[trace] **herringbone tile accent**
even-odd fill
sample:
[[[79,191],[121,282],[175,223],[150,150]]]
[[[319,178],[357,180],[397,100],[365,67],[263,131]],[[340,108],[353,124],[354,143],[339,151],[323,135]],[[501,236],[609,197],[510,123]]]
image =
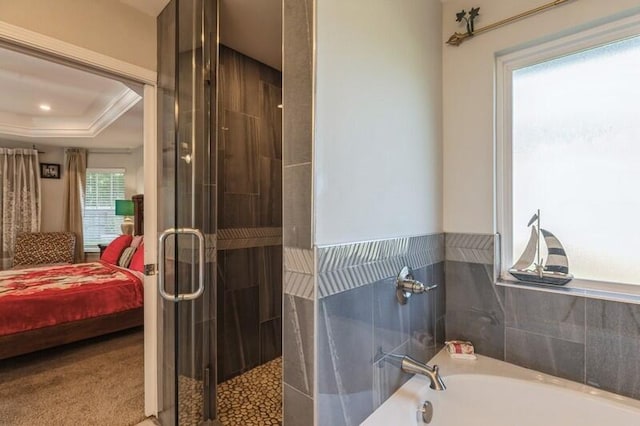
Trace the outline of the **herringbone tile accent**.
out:
[[[308,299],[313,299],[315,294],[314,273],[314,252],[311,250],[306,250],[302,249],[285,247],[283,250],[283,256],[285,273],[284,280],[284,293]]]
[[[285,247],[283,250],[284,260],[284,266],[286,271],[296,272],[300,273],[314,275],[314,254],[312,250],[308,250],[302,249]]]
[[[218,240],[231,239],[261,238],[282,236],[282,228],[278,227],[268,227],[256,228],[249,227],[245,228],[234,228],[218,229]]]
[[[266,227],[264,228],[234,228],[220,229],[218,232],[218,250],[226,250],[257,247],[282,245],[282,228],[276,227]]]
[[[284,278],[284,293],[295,296],[301,297],[306,299],[313,300],[315,292],[314,291],[314,277],[310,275],[286,271]]]
[[[318,248],[318,295],[322,298],[391,277],[395,276],[403,266],[407,265],[413,268],[419,268],[439,262],[444,260],[444,238],[443,233],[423,236],[392,239],[324,247]]]
[[[447,233],[445,236],[445,259],[451,261],[455,261],[471,263],[493,265],[494,261],[494,246],[495,235],[491,234],[467,234]]]

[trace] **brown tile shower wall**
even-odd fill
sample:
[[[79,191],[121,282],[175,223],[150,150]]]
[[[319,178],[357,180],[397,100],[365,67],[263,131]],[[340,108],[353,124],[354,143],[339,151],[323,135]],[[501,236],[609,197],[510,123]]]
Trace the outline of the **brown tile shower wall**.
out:
[[[314,380],[315,320],[314,303],[315,291],[312,212],[313,200],[312,190],[313,126],[313,68],[314,6],[313,0],[283,0],[283,79],[286,83],[283,89],[283,200],[284,288],[283,303],[283,380],[284,426],[308,426],[314,424]]]
[[[445,278],[447,291],[446,308],[446,339],[462,338],[473,341],[478,353],[536,370],[635,398],[640,400],[640,359],[637,355],[640,350],[640,299],[630,303],[572,295],[568,289],[566,294],[543,292],[527,286],[507,287],[494,285],[495,264],[494,235],[452,234],[445,235],[446,247]]]
[[[219,381],[223,381],[281,355],[282,266],[282,111],[278,106],[282,101],[282,80],[280,72],[222,45],[220,51],[219,118],[220,134],[218,144],[218,302],[218,359]]]

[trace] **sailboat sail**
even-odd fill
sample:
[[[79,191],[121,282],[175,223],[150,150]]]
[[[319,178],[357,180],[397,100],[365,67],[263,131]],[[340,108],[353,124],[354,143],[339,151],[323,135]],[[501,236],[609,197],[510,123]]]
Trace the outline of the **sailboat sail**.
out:
[[[531,235],[526,247],[520,258],[518,260],[513,266],[512,268],[518,270],[525,270],[534,263],[537,248],[538,240],[538,234],[534,225],[531,229]]]
[[[565,250],[559,240],[550,232],[544,229],[541,229],[541,233],[543,234],[548,251],[548,257],[545,266],[545,270],[566,274],[569,274],[568,261]]]

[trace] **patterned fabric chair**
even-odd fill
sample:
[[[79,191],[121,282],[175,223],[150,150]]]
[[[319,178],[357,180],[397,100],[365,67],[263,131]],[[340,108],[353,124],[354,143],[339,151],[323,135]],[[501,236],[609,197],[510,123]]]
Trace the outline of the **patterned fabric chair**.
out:
[[[13,269],[56,264],[73,263],[74,259],[76,239],[75,234],[68,232],[30,233],[19,233],[16,239],[15,253],[13,263]]]

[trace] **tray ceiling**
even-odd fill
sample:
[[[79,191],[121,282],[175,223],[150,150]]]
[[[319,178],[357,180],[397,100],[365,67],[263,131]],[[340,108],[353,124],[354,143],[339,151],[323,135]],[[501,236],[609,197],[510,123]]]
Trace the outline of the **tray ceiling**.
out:
[[[0,49],[0,110],[0,135],[4,138],[94,138],[110,126],[120,117],[140,102],[141,96],[123,83],[84,71],[7,49]]]

